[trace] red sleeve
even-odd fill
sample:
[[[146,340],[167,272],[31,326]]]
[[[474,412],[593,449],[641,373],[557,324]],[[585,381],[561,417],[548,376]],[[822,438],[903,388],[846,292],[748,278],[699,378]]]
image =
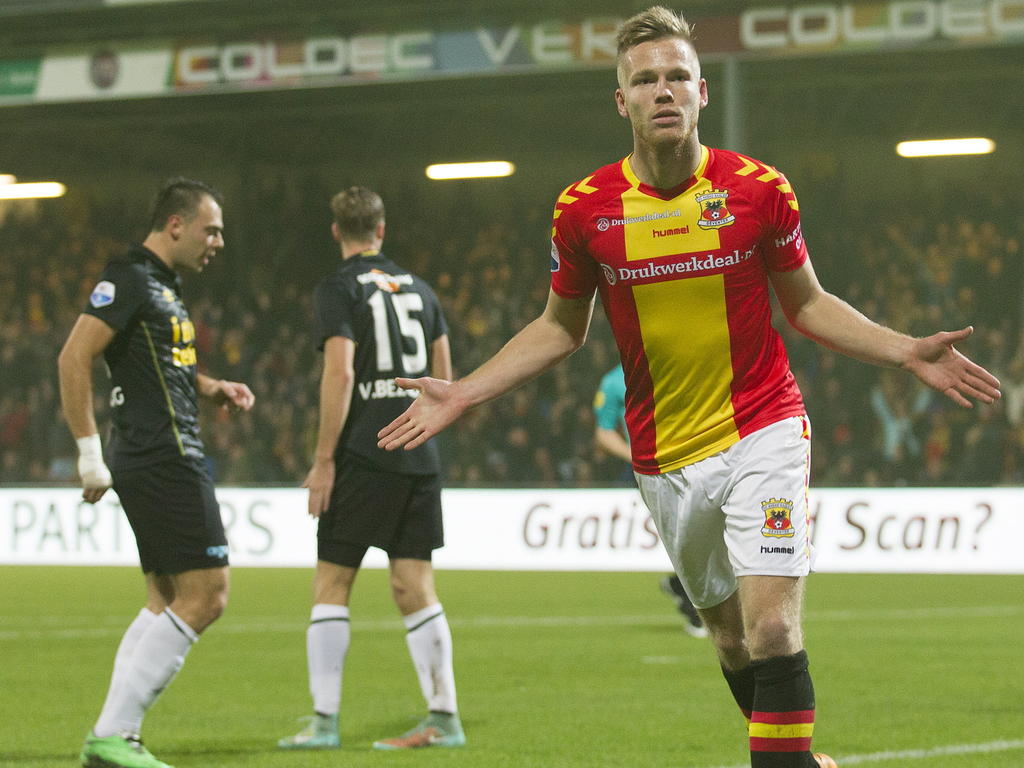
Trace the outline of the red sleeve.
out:
[[[555,208],[552,230],[551,269],[551,288],[557,294],[566,299],[587,298],[592,296],[598,284],[597,265],[586,251],[578,236],[578,228],[573,219],[573,214],[578,213],[579,203],[572,209],[563,206],[560,199]]]
[[[764,204],[769,214],[761,244],[768,268],[774,271],[785,272],[792,271],[803,265],[809,256],[801,229],[798,201],[787,179],[783,176],[778,185],[767,187],[767,197]]]

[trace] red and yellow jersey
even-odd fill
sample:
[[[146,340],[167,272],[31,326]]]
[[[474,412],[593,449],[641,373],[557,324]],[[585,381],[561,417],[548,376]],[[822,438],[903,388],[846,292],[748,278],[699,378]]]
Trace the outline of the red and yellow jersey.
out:
[[[627,159],[605,167],[564,190],[553,212],[552,289],[563,298],[586,298],[598,289],[621,355],[626,377],[626,419],[637,473],[660,474],[716,454],[750,433],[789,416],[804,415],[804,407],[780,336],[772,326],[768,273],[798,269],[807,259],[795,194],[785,177],[776,169],[732,152],[701,147],[701,161],[692,177],[672,190],[658,190],[639,182]]]

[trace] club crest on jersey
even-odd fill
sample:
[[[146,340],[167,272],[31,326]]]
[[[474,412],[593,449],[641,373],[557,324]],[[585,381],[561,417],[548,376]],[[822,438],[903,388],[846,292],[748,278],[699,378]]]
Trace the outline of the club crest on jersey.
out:
[[[735,218],[729,211],[727,207],[728,190],[722,189],[712,189],[711,191],[702,193],[695,196],[701,207],[701,214],[697,222],[698,226],[706,230],[712,230],[735,223]]]
[[[114,284],[108,281],[101,281],[95,287],[90,296],[90,302],[91,306],[98,309],[109,305],[113,303],[115,298],[116,288]]]
[[[374,283],[379,290],[389,293],[395,293],[401,290],[401,285],[410,285],[414,282],[412,276],[408,274],[396,275],[394,276],[377,269],[373,269],[368,272],[358,275],[357,280],[360,284],[364,284]]]
[[[771,538],[789,538],[794,536],[795,532],[792,521],[793,502],[787,499],[779,498],[770,498],[761,502],[762,509],[766,517],[766,522],[761,531],[763,536]]]

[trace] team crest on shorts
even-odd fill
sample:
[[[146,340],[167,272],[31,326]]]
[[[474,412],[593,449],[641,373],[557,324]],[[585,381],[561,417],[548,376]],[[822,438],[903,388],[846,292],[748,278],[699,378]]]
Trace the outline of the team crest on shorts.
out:
[[[761,531],[763,536],[771,538],[789,538],[795,535],[792,521],[793,501],[781,498],[771,498],[761,502],[762,509],[766,517],[766,521]]]

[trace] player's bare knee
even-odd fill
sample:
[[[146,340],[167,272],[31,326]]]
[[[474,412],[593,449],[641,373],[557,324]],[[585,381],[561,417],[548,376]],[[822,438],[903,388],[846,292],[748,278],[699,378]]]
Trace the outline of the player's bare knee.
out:
[[[726,629],[706,624],[711,639],[722,662],[731,669],[739,669],[745,666],[749,661],[749,654],[746,641],[742,634],[738,634]]]
[[[389,581],[392,594],[396,602],[408,592],[408,585],[406,580],[400,575],[392,571],[390,575],[390,579]]]
[[[204,593],[192,601],[189,623],[197,633],[201,633],[213,623],[220,618],[226,608],[227,602],[227,590]]]
[[[397,607],[404,613],[412,612],[424,606],[422,592],[418,590],[412,585],[402,582],[397,583],[392,581],[392,596]]]
[[[225,589],[215,591],[207,597],[205,608],[205,613],[209,623],[212,623],[221,617],[226,609],[228,601],[228,591]]]
[[[392,593],[395,604],[404,616],[420,610],[436,602],[437,599],[432,590],[422,584],[408,581],[396,581],[392,580]]]
[[[747,638],[751,657],[758,660],[780,656],[789,655],[798,651],[802,646],[800,627],[782,616],[775,615],[762,617],[748,627]]]

